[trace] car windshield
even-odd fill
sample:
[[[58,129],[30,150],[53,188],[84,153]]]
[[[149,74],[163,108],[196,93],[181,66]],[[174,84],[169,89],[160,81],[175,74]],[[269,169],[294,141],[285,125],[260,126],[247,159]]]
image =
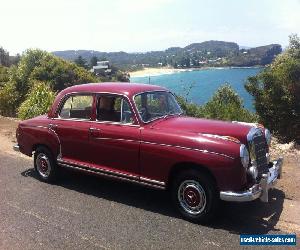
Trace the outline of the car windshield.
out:
[[[156,91],[154,92],[146,92],[136,95],[134,99],[137,109],[141,118],[145,122],[149,122],[159,118],[165,117],[173,115],[178,115],[182,113],[182,111],[179,105],[172,94],[166,91]]]

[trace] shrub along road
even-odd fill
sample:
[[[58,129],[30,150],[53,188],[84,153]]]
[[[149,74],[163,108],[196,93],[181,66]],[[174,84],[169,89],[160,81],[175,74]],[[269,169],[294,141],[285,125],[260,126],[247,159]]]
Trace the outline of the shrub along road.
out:
[[[271,192],[272,198],[270,204],[255,202],[244,204],[227,203],[222,205],[222,212],[219,216],[211,225],[205,226],[193,224],[181,219],[173,209],[166,192],[147,189],[136,185],[108,180],[94,176],[84,175],[69,171],[64,171],[61,179],[55,184],[51,185],[38,181],[32,167],[32,159],[24,156],[11,150],[11,136],[15,121],[0,117],[0,249],[121,249],[147,249],[152,248],[171,249],[228,248],[239,247],[239,234],[249,233],[282,233],[291,230],[291,226],[285,227],[282,218],[287,211],[285,204],[294,205],[285,199],[286,194],[280,190],[276,189]],[[292,216],[297,217],[296,210],[292,210],[285,217]],[[298,227],[293,224],[292,230]]]

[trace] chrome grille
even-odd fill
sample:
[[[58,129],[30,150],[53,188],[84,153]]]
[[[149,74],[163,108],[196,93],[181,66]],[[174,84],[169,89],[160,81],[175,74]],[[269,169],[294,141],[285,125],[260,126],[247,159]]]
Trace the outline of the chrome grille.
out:
[[[259,174],[263,173],[264,172],[268,169],[268,160],[267,156],[268,150],[268,146],[262,130],[259,128],[255,128],[251,129],[248,135],[248,140],[250,155],[252,165],[253,165],[257,166]]]

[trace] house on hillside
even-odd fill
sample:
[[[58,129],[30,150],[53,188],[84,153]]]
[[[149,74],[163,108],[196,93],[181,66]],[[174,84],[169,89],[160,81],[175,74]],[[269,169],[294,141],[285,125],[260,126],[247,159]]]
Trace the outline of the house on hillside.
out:
[[[95,74],[96,75],[109,75],[111,73],[111,69],[109,61],[98,61],[96,66],[93,66],[92,70],[91,68],[91,72]]]

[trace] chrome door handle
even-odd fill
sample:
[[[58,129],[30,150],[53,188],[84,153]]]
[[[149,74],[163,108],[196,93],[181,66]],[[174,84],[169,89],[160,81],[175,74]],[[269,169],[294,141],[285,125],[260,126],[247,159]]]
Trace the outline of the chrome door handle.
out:
[[[89,132],[92,137],[99,137],[100,135],[101,130],[96,128],[89,128]]]

